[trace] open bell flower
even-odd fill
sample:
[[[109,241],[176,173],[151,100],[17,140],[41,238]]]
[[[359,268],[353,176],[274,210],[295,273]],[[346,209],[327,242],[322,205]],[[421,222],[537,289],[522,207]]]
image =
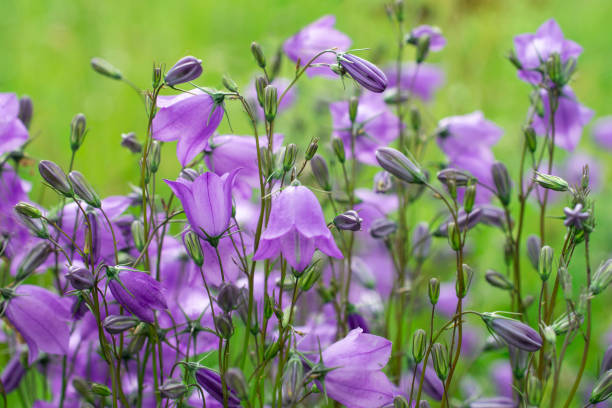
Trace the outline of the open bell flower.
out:
[[[306,187],[299,185],[292,185],[287,187],[273,199],[269,222],[267,227],[262,234],[259,246],[253,258],[255,260],[259,260],[275,258],[282,254],[290,265],[297,271],[303,271],[311,262],[315,249],[319,250],[329,256],[342,259],[342,254],[338,248],[327,225],[320,205],[314,194]]]
[[[25,125],[19,118],[20,105],[18,96],[13,93],[0,93],[0,155],[16,150],[26,142],[28,138],[28,131]]]
[[[390,358],[392,345],[390,341],[382,337],[364,333],[361,327],[350,331],[346,337],[332,344],[322,351],[318,364],[324,365],[326,373],[323,378],[324,389],[328,397],[350,408],[358,408],[381,407],[392,402],[395,392],[395,387],[389,380],[382,370]]]
[[[116,301],[120,304],[128,311],[140,319],[147,322],[151,323],[155,320],[154,310],[164,310],[168,308],[161,283],[153,278],[145,272],[140,271],[123,267],[107,267],[107,273],[108,285],[112,294]]]
[[[30,285],[21,285],[13,291],[8,290],[2,294],[5,299],[5,317],[20,334],[27,343],[29,350],[28,363],[35,361],[40,351],[52,354],[64,355],[68,353],[68,348],[70,333],[69,323],[71,319],[68,305],[57,295],[41,287]]]
[[[157,103],[159,109],[152,123],[152,134],[154,139],[165,142],[177,141],[177,156],[180,164],[184,167],[203,151],[207,144],[210,137],[218,127],[224,115],[224,107],[221,99],[196,89],[176,96],[159,96]]]
[[[232,188],[234,180],[241,168],[220,176],[212,172],[207,172],[200,175],[192,182],[180,177],[177,181],[164,180],[169,186],[182,203],[187,219],[193,230],[204,239],[211,241],[211,243],[218,242],[218,238],[228,229],[232,212]]]

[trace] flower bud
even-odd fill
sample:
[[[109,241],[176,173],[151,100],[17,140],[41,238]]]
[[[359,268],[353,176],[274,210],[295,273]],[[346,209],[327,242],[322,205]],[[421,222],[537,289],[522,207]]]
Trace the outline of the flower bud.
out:
[[[188,387],[179,379],[173,378],[169,378],[164,381],[164,383],[160,386],[159,390],[162,397],[170,399],[177,400],[183,397],[187,393]]]
[[[40,242],[30,250],[30,251],[21,262],[18,268],[15,280],[19,282],[24,280],[28,277],[40,266],[45,262],[49,255],[53,252],[53,248],[51,244],[47,242]]]
[[[251,52],[257,64],[260,68],[265,68],[266,66],[266,59],[262,49],[260,45],[256,42],[252,42],[251,47]]]
[[[412,339],[412,350],[411,350],[414,361],[418,364],[422,361],[424,357],[426,352],[427,340],[427,335],[425,331],[421,329],[417,329],[413,334]]]
[[[245,377],[242,371],[238,368],[229,368],[225,374],[225,379],[227,384],[230,389],[234,390],[237,397],[241,399],[246,399],[248,396],[248,389]]]
[[[590,404],[596,404],[604,401],[608,399],[612,396],[612,370],[608,370],[602,374],[595,384],[591,393],[589,400]]]
[[[389,147],[384,147],[376,149],[376,158],[380,166],[387,171],[401,180],[411,184],[424,184],[427,180],[425,175],[418,166],[409,159],[404,154],[397,150]]]
[[[32,100],[29,96],[25,95],[19,99],[19,105],[18,118],[23,124],[27,129],[29,129],[31,122],[33,114],[33,104]]]
[[[497,195],[501,202],[504,207],[508,205],[510,201],[511,197],[511,183],[507,168],[503,163],[499,162],[495,162],[491,168],[492,175]]]
[[[221,337],[228,339],[232,337],[234,333],[234,328],[230,314],[222,314],[220,315],[216,315],[214,321],[215,326],[217,330]]]
[[[406,398],[401,395],[396,395],[393,400],[393,408],[410,408],[410,405]]]
[[[527,396],[528,402],[530,406],[539,406],[542,399],[542,384],[538,377],[532,374],[528,376],[527,385]]]
[[[283,157],[283,170],[286,172],[290,170],[295,164],[298,152],[298,146],[293,143],[291,143],[286,146]]]
[[[80,113],[75,115],[71,122],[70,127],[70,146],[73,152],[77,151],[83,143],[85,136],[87,132],[86,125],[86,118],[84,114]]]
[[[569,184],[565,180],[560,177],[538,172],[535,172],[534,181],[542,187],[548,189],[556,191],[561,191],[561,192],[569,190]]]
[[[325,159],[320,155],[316,154],[311,158],[310,163],[311,169],[315,179],[321,188],[326,191],[331,191],[330,177],[328,168]]]
[[[440,294],[440,283],[438,279],[436,278],[431,278],[429,282],[428,289],[428,294],[430,302],[433,305],[437,304]]]
[[[43,160],[38,164],[39,171],[44,180],[54,189],[66,197],[71,198],[74,194],[71,186],[63,170],[55,163],[47,160]]]
[[[7,394],[14,390],[18,388],[22,380],[27,372],[26,367],[22,361],[21,354],[16,352],[10,359],[7,363],[3,370],[0,380],[2,384],[3,388],[3,392]]]
[[[186,249],[188,254],[194,262],[200,267],[203,265],[204,259],[204,255],[199,236],[191,230],[188,230],[183,236],[184,245]]]
[[[305,155],[305,159],[308,161],[312,159],[316,153],[318,149],[318,138],[314,138],[310,143],[306,150]]]
[[[240,298],[240,289],[232,283],[223,283],[220,288],[217,297],[217,303],[222,310],[227,313],[237,309]]]
[[[450,181],[454,181],[456,187],[463,187],[468,185],[474,178],[466,172],[452,168],[447,168],[438,172],[437,177],[440,182],[448,186]]]
[[[418,408],[431,408],[431,406],[427,400],[421,400],[418,404]]]
[[[144,249],[146,242],[144,234],[144,225],[142,221],[136,218],[131,224],[130,228],[134,243],[135,248],[140,252]]]
[[[418,38],[416,48],[416,63],[419,64],[423,62],[426,58],[429,52],[430,42],[430,37],[426,35]]]
[[[382,93],[386,89],[388,82],[385,75],[377,66],[366,60],[351,54],[346,53],[338,54],[338,63],[348,75],[349,75],[358,83],[363,87],[375,93]]]
[[[528,125],[524,127],[523,131],[525,139],[526,144],[530,152],[534,153],[536,151],[537,147],[537,140],[534,128],[530,125]]]
[[[533,268],[539,271],[539,260],[541,253],[541,241],[538,235],[530,235],[527,240],[527,254],[531,264]]]
[[[91,388],[86,380],[80,377],[75,377],[72,382],[72,385],[81,398],[83,398],[86,402],[93,403],[95,402],[95,397],[92,392]]]
[[[410,120],[412,128],[416,133],[420,130],[422,122],[420,111],[416,107],[412,107],[410,111]]]
[[[356,122],[359,100],[357,97],[353,96],[349,99],[349,118],[352,124]]]
[[[606,350],[602,359],[599,373],[600,375],[609,370],[612,369],[612,345],[606,349]]]
[[[108,315],[104,320],[102,325],[106,331],[110,334],[114,335],[119,334],[136,326],[139,322],[138,318],[133,316],[123,315]]]
[[[95,57],[97,58],[92,58],[91,63],[92,68],[97,72],[103,75],[112,79],[118,80],[122,79],[122,75],[120,71],[106,60]]]
[[[300,357],[295,353],[291,352],[282,379],[282,385],[283,395],[290,403],[297,401],[303,388],[304,372],[304,365]]]
[[[148,153],[147,160],[148,166],[152,174],[154,174],[158,171],[161,160],[161,142],[155,140],[151,142],[150,150]]]
[[[87,290],[93,288],[95,282],[94,277],[90,270],[86,268],[74,265],[71,265],[69,269],[65,276],[75,290]]]
[[[240,90],[239,89],[237,85],[233,79],[227,74],[224,74],[222,78],[222,83],[223,85],[228,91],[236,93]]]
[[[17,213],[25,217],[37,219],[42,217],[42,213],[39,209],[28,203],[22,201],[16,204],[14,208]]]
[[[455,251],[459,251],[462,247],[461,238],[461,231],[457,226],[455,222],[449,222],[448,225],[448,241],[451,248]]]
[[[550,80],[554,83],[558,85],[565,85],[563,82],[563,69],[561,60],[560,56],[558,52],[553,52],[549,57],[546,62],[546,71]]]
[[[470,213],[472,210],[475,202],[476,190],[476,184],[472,183],[466,187],[464,195],[463,206],[466,213]]]
[[[396,232],[398,225],[394,221],[384,218],[380,218],[373,221],[370,228],[370,234],[373,238],[380,239],[384,239],[390,235]]]
[[[463,264],[459,272],[461,277],[457,279],[455,283],[456,294],[458,298],[464,298],[466,297],[474,275],[474,271],[469,265]]]
[[[606,262],[599,266],[599,267],[594,274],[592,280],[590,287],[589,286],[590,291],[593,295],[597,295],[607,288],[612,281],[612,259],[608,259]]]
[[[556,336],[559,336],[565,334],[569,331],[579,328],[584,320],[584,316],[580,314],[573,312],[565,313],[560,316],[552,323],[550,327],[554,330]]]
[[[18,217],[21,222],[29,231],[33,235],[43,239],[48,239],[50,236],[48,231],[46,222],[42,219],[34,219],[26,216],[18,212],[17,213]],[[2,245],[0,245],[0,248],[2,248]]]
[[[318,282],[320,278],[322,273],[321,268],[316,262],[307,268],[303,273],[299,281],[300,287],[303,292],[306,292],[311,289],[314,284]]]
[[[277,88],[271,85],[265,86],[264,95],[264,106],[263,106],[266,119],[268,122],[272,122],[276,116],[277,112],[278,104],[278,95]]]
[[[360,231],[361,227],[363,220],[355,210],[349,210],[345,212],[336,216],[333,221],[334,225],[340,230]]]
[[[505,290],[509,290],[510,291],[514,289],[513,284],[509,281],[507,277],[500,273],[496,271],[492,270],[487,270],[485,274],[485,279],[491,286]]]
[[[110,396],[112,393],[109,387],[103,384],[95,382],[92,382],[90,386],[91,391],[95,394],[103,397]]]
[[[264,105],[265,93],[265,89],[268,85],[268,82],[265,77],[261,76],[260,76],[255,79],[255,86],[257,98],[259,104],[263,109]]]
[[[439,343],[435,343],[432,347],[432,356],[434,368],[438,377],[443,381],[445,381],[448,375],[450,368],[448,362],[448,351],[443,345]]]
[[[227,386],[227,395],[226,393],[227,402],[224,403],[224,392],[220,375],[216,372],[210,369],[202,367],[195,372],[195,378],[199,386],[203,388],[211,397],[221,404],[224,404],[229,407],[240,407],[241,405],[240,400],[233,389]]]
[[[192,81],[196,79],[201,75],[203,70],[201,65],[202,61],[192,56],[187,56],[180,59],[165,75],[165,83],[171,87],[180,84]]]
[[[137,154],[142,152],[142,147],[141,143],[137,140],[134,132],[129,132],[121,135],[122,140],[121,142],[121,146],[127,148],[131,152]]]
[[[79,198],[86,202],[89,205],[95,208],[101,208],[101,201],[99,196],[93,188],[79,171],[74,170],[69,173],[68,178],[73,190]]]
[[[542,339],[536,331],[527,325],[517,320],[501,317],[495,314],[489,313],[482,313],[481,317],[489,329],[493,332],[509,345],[513,346],[522,350],[531,352],[539,350],[542,345]]]
[[[333,138],[331,144],[332,142],[332,148],[334,152],[340,163],[344,163],[346,160],[344,144],[341,138]]]
[[[547,281],[552,272],[554,257],[554,249],[546,245],[541,248],[540,253],[538,264],[538,272],[542,281]]]
[[[152,88],[156,89],[160,86],[162,79],[162,67],[154,63],[153,65],[152,74]]]

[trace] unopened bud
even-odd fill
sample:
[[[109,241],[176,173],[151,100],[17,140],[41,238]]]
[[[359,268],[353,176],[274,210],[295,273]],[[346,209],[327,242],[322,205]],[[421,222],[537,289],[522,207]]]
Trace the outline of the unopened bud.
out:
[[[223,74],[222,81],[223,85],[228,91],[236,93],[239,91],[238,87],[234,80],[227,74]]]
[[[19,119],[27,129],[29,129],[31,122],[33,114],[33,104],[32,100],[29,96],[25,95],[19,99],[19,106],[18,117]]]
[[[69,269],[65,276],[70,283],[73,288],[77,290],[87,290],[93,288],[94,284],[94,277],[90,270],[86,268],[74,265],[71,265]]]
[[[569,188],[569,184],[565,180],[560,177],[555,176],[548,174],[537,172],[536,171],[534,179],[539,185],[544,188],[549,189],[556,191],[567,191]]]
[[[122,75],[120,71],[106,60],[99,58],[93,58],[91,61],[91,65],[94,70],[99,73],[112,79],[118,80],[122,79]]]
[[[271,85],[267,85],[264,91],[264,111],[267,122],[272,122],[276,116],[277,112],[278,104],[278,95],[277,88]]]
[[[339,138],[333,138],[332,141],[332,148],[334,152],[340,163],[344,163],[346,160],[346,155],[343,141]]]
[[[326,191],[331,191],[330,177],[328,168],[325,160],[321,155],[316,154],[311,158],[310,163],[311,169],[315,179],[321,188]]]
[[[430,37],[428,36],[423,36],[419,38],[418,39],[416,51],[416,63],[419,64],[423,62],[426,58],[429,52],[430,44]]]
[[[590,287],[589,286],[590,291],[593,295],[597,295],[607,288],[612,281],[612,259],[609,259],[599,267],[594,274]]]
[[[136,138],[136,136],[134,132],[128,132],[130,133],[122,134],[121,136],[122,140],[121,141],[121,146],[127,148],[130,152],[135,153],[141,153],[142,149],[142,145],[141,144]]]
[[[192,56],[187,56],[180,59],[165,75],[165,81],[167,85],[172,86],[192,81],[198,78],[202,73],[202,61]]]
[[[109,315],[104,319],[103,324],[104,329],[110,334],[119,334],[136,326],[140,322],[137,318],[133,316],[123,315]]]
[[[251,52],[257,64],[260,68],[265,68],[266,66],[266,59],[262,49],[260,45],[256,42],[252,42],[251,47]]]
[[[448,353],[447,349],[443,345],[439,343],[435,343],[432,347],[432,356],[434,368],[439,379],[443,381],[447,378],[450,368],[448,362]]]
[[[109,387],[103,384],[95,382],[92,382],[90,386],[92,392],[95,394],[103,397],[110,396],[112,393]]]
[[[161,160],[161,142],[155,140],[151,143],[150,150],[147,157],[148,167],[153,175],[158,171]]]
[[[286,146],[283,157],[283,170],[286,172],[290,170],[294,165],[296,161],[298,150],[297,144],[291,143]]]
[[[433,305],[437,304],[440,294],[440,283],[438,279],[436,278],[431,278],[429,282],[428,289],[428,294],[430,302]]]
[[[538,272],[542,281],[547,281],[551,273],[552,273],[554,256],[554,249],[546,245],[541,248],[540,253],[538,264]]]
[[[219,315],[216,315],[214,321],[215,326],[218,332],[223,338],[228,339],[232,337],[234,333],[234,328],[231,316],[227,314],[223,314]]]
[[[412,339],[412,351],[411,349],[412,356],[416,363],[418,364],[422,361],[424,357],[426,352],[427,340],[427,335],[425,331],[421,329],[417,329],[413,334]]]
[[[43,160],[38,164],[39,171],[44,180],[54,189],[66,197],[71,198],[74,194],[72,188],[64,171],[55,163],[47,160]]]
[[[384,218],[380,218],[373,221],[370,228],[370,234],[373,238],[380,239],[385,239],[390,235],[396,232],[398,225],[394,221]]]
[[[466,213],[470,213],[473,209],[475,203],[476,189],[476,185],[477,184],[473,183],[466,187],[464,195],[463,206]]]
[[[40,210],[32,205],[28,203],[22,201],[15,205],[14,210],[19,214],[25,217],[36,219],[41,218],[42,214]]]
[[[541,241],[538,235],[530,235],[527,240],[527,254],[531,264],[535,270],[539,270],[539,259],[541,251]]]
[[[359,98],[352,96],[349,100],[349,118],[351,122],[351,123],[355,123],[357,116],[359,102]]]
[[[40,266],[45,262],[49,255],[53,252],[53,248],[51,244],[47,242],[40,242],[30,250],[30,251],[24,258],[19,265],[16,277],[16,281],[20,282],[24,280],[28,277]]]
[[[239,399],[246,399],[248,396],[248,389],[245,377],[242,371],[238,368],[229,368],[225,374],[225,378],[226,382],[230,389],[234,391]]]
[[[523,130],[527,147],[533,153],[536,151],[537,147],[537,140],[534,128],[530,125],[527,125]]]
[[[485,274],[485,278],[488,283],[494,287],[510,291],[514,289],[513,284],[509,281],[507,277],[500,273],[496,271],[492,270],[487,270]]]
[[[380,166],[387,171],[401,180],[411,184],[424,184],[427,180],[427,178],[420,168],[401,152],[395,149],[388,147],[383,147],[376,150],[376,158]]]
[[[187,393],[188,387],[180,379],[172,378],[167,378],[164,382],[159,389],[162,397],[177,400],[183,397]]]
[[[334,225],[340,230],[359,231],[361,228],[361,224],[363,220],[355,210],[349,210],[345,212],[336,216],[333,221]]]
[[[193,261],[200,267],[203,265],[204,260],[204,256],[199,236],[191,230],[188,230],[183,236],[184,244],[188,254]]]
[[[307,161],[312,159],[316,153],[318,149],[318,142],[319,142],[318,138],[314,138],[310,143],[306,150],[305,154],[305,158]]]
[[[257,98],[259,104],[263,109],[264,105],[265,93],[265,89],[268,85],[268,82],[265,77],[261,76],[255,79],[255,86]]]
[[[227,313],[237,309],[240,298],[240,290],[237,286],[232,283],[226,283],[228,282],[222,284],[217,296],[217,303],[222,310]]]
[[[73,190],[80,199],[84,201],[89,205],[95,208],[101,208],[101,201],[99,196],[90,184],[80,172],[74,170],[69,173],[68,178]]]
[[[503,163],[499,162],[495,162],[491,168],[492,176],[496,190],[497,195],[504,207],[508,205],[510,201],[511,197],[511,183],[507,168]]]

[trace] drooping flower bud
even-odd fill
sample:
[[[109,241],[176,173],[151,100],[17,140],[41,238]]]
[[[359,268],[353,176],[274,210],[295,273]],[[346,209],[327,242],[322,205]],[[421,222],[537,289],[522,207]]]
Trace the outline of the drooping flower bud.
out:
[[[219,403],[224,404],[224,398],[221,378],[218,373],[208,368],[202,367],[196,371],[195,377],[198,384],[213,398]],[[228,387],[227,404],[227,408],[241,408],[240,400],[234,390]]]
[[[80,172],[74,170],[69,173],[68,178],[74,192],[78,197],[84,201],[89,205],[95,208],[101,208],[101,201],[99,196],[90,184]]]
[[[340,163],[344,163],[346,159],[344,144],[341,138],[332,138],[332,148],[334,152]]]
[[[201,65],[202,61],[192,56],[187,56],[180,59],[165,75],[165,83],[170,86],[174,86],[180,84],[192,81],[196,79],[201,75],[203,70]]]
[[[129,132],[121,135],[122,140],[121,141],[121,146],[126,148],[133,153],[138,154],[142,152],[142,147],[141,143],[137,140],[134,132]]]
[[[459,251],[462,247],[461,236],[461,232],[456,223],[451,221],[448,225],[448,241],[451,248],[455,251]]]
[[[65,173],[58,165],[53,162],[47,160],[43,160],[38,164],[39,171],[44,180],[54,189],[66,197],[71,198],[74,193]]]
[[[94,284],[94,277],[90,270],[86,268],[74,265],[71,265],[69,269],[65,276],[70,283],[73,288],[77,290],[87,290],[93,288]]]
[[[538,264],[538,272],[542,281],[547,281],[552,272],[553,267],[554,255],[554,249],[546,245],[541,248],[540,253]]]
[[[195,263],[200,267],[203,265],[204,259],[204,255],[199,236],[191,230],[188,230],[183,236],[183,241],[188,254]]]
[[[25,217],[30,218],[37,219],[42,217],[42,213],[39,209],[28,203],[22,201],[15,205],[14,210],[19,214]]]
[[[482,313],[481,316],[487,327],[508,344],[517,348],[531,352],[539,350],[542,345],[542,339],[538,333],[533,329],[520,321],[503,317],[490,313]]]
[[[501,202],[503,206],[507,206],[510,202],[511,196],[511,181],[506,167],[503,163],[499,162],[495,162],[491,168],[492,176],[496,190],[497,195]]]
[[[534,177],[534,181],[539,185],[544,188],[549,189],[556,191],[561,191],[561,192],[569,190],[569,184],[565,180],[560,177],[555,176],[548,174],[536,172]]]
[[[92,382],[90,386],[91,391],[96,395],[104,397],[110,396],[112,393],[109,387],[103,384],[95,382]]]
[[[376,150],[376,158],[380,166],[387,171],[401,180],[410,184],[422,184],[426,183],[427,179],[425,175],[420,168],[409,159],[404,154],[397,150],[389,147],[383,147]]]
[[[384,73],[376,66],[370,62],[354,55],[346,53],[338,54],[338,63],[344,70],[348,74],[358,83],[365,88],[376,93],[382,93],[386,89],[388,81]]]
[[[319,263],[314,263],[305,270],[301,276],[299,281],[300,287],[303,292],[306,292],[311,289],[314,284],[319,281],[322,274],[321,266],[317,264]]]
[[[159,389],[160,393],[163,398],[167,398],[177,400],[183,397],[188,391],[188,387],[184,384],[182,380],[174,378],[167,378],[164,382]]]
[[[427,335],[425,331],[421,329],[417,329],[412,336],[412,346],[411,353],[414,360],[418,365],[422,361],[424,357],[426,352],[427,342]]]
[[[600,365],[600,372],[599,370],[600,375],[609,370],[612,369],[612,345],[606,349]]]
[[[263,106],[266,119],[268,122],[272,122],[276,116],[278,107],[278,93],[277,88],[271,85],[267,85],[264,90],[264,106]]]
[[[104,319],[103,324],[104,329],[110,334],[119,334],[136,326],[139,322],[138,318],[133,316],[125,315],[109,315]]]
[[[266,59],[262,49],[260,45],[256,42],[252,42],[250,47],[251,51],[252,54],[257,64],[260,68],[265,68],[266,66]]]
[[[349,210],[336,216],[333,221],[334,225],[340,230],[359,231],[361,228],[361,224],[363,220],[355,210]]]
[[[448,184],[452,179],[457,187],[463,187],[467,186],[470,181],[474,179],[471,175],[466,172],[452,168],[447,168],[438,172],[437,177],[440,182],[448,186]]]
[[[311,158],[310,163],[311,169],[315,179],[321,188],[326,191],[331,191],[331,187],[329,171],[325,159],[320,155],[316,154]]]
[[[20,221],[33,235],[43,239],[48,239],[50,236],[48,231],[46,222],[42,219],[36,219],[26,216],[21,213],[17,212]],[[0,244],[0,248],[2,247]]]
[[[449,373],[449,368],[448,353],[447,349],[443,345],[439,343],[435,343],[432,347],[432,356],[434,368],[438,377],[443,381],[445,381]]]
[[[507,277],[500,273],[496,271],[490,269],[485,272],[485,278],[488,283],[493,286],[501,289],[510,291],[514,289],[513,284],[509,281]]]
[[[612,370],[608,370],[602,374],[595,384],[591,393],[589,400],[590,404],[596,404],[604,401],[608,399],[612,396]]]
[[[579,328],[584,320],[584,315],[574,312],[568,313],[564,313],[560,316],[552,323],[550,327],[555,331],[555,335],[559,336],[564,334],[571,330]]]
[[[530,235],[527,239],[527,254],[531,264],[535,270],[539,270],[539,259],[541,252],[541,241],[538,235]]]
[[[215,326],[218,332],[223,338],[228,339],[232,337],[234,333],[234,328],[230,314],[222,314],[220,315],[216,315],[214,321]]]
[[[19,387],[21,381],[27,372],[26,367],[22,361],[21,354],[16,352],[10,359],[4,368],[0,378],[3,386],[4,392],[8,394]]]
[[[391,220],[384,218],[380,218],[373,221],[370,228],[370,234],[373,238],[380,239],[384,239],[390,235],[396,232],[398,227],[397,223]]]
[[[237,286],[230,282],[227,282],[222,284],[217,296],[217,303],[222,310],[227,313],[237,309],[240,298],[240,290]]]
[[[437,304],[440,294],[440,283],[438,279],[434,277],[430,279],[428,287],[428,294],[430,302],[433,305]]]
[[[236,93],[239,91],[238,85],[236,83],[228,74],[224,74],[222,78],[222,83],[223,85],[228,91]]]
[[[242,371],[238,368],[232,367],[227,370],[225,374],[225,379],[227,384],[229,388],[234,390],[238,398],[242,399],[246,399],[248,396],[248,389],[246,380],[244,375]]]
[[[33,114],[33,103],[31,98],[27,95],[23,95],[19,100],[19,105],[18,118],[23,124],[27,129],[29,129],[31,122]]]
[[[83,143],[85,136],[87,132],[86,123],[86,118],[84,114],[80,113],[73,117],[70,126],[70,147],[73,152],[77,151]]]
[[[21,262],[18,268],[16,279],[19,282],[24,280],[28,277],[40,266],[45,262],[49,255],[53,252],[53,248],[51,244],[47,242],[40,242],[27,254]]]
[[[107,61],[101,58],[92,58],[91,63],[92,68],[97,72],[103,75],[112,79],[118,80],[122,79],[122,73],[115,67]]]

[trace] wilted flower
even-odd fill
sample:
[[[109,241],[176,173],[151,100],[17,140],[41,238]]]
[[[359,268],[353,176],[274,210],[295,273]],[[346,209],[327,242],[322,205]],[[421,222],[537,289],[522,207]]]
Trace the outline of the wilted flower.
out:
[[[588,211],[582,211],[583,207],[581,203],[577,203],[573,209],[565,206],[563,210],[565,215],[564,225],[567,227],[572,227],[576,229],[581,230],[583,227],[584,222],[588,219],[590,215]]]
[[[220,124],[224,114],[222,99],[216,95],[210,95],[199,90],[195,90],[175,96],[159,96],[157,103],[159,109],[152,122],[152,134],[155,139],[165,142],[178,140],[177,147],[177,156],[180,164],[184,167],[203,151],[207,144],[210,137]]]
[[[536,331],[527,325],[517,320],[511,319],[488,313],[484,313],[480,315],[488,328],[508,344],[522,350],[533,352],[539,350],[542,345],[542,339]]]
[[[170,187],[181,202],[188,220],[193,230],[204,239],[212,240],[212,244],[227,231],[232,213],[232,186],[235,178],[240,169],[236,169],[231,173],[220,176],[211,172],[207,172],[198,176],[193,182],[180,178],[176,181],[164,180]]]
[[[109,288],[115,299],[128,311],[144,321],[150,323],[154,321],[154,310],[162,310],[167,309],[167,305],[162,288],[161,283],[144,272],[123,267],[107,267],[107,280]]]
[[[343,67],[346,72],[358,83],[365,88],[376,93],[382,93],[386,89],[388,81],[384,73],[375,65],[368,61],[349,53],[338,54],[339,65]]]
[[[16,94],[12,93],[0,93],[0,155],[19,149],[28,139],[28,131],[26,126],[19,118],[19,100]]]
[[[290,185],[272,199],[272,206],[268,225],[262,234],[259,246],[253,257],[254,260],[272,259],[282,254],[290,265],[296,270],[302,272],[310,263],[316,248],[329,256],[342,259],[342,254],[336,245],[332,235],[326,224],[321,207],[314,194],[306,187],[299,185]]]
[[[202,367],[196,371],[195,376],[197,382],[205,391],[209,393],[211,397],[222,404],[224,403],[224,398],[221,378],[218,373],[205,367]],[[241,408],[240,400],[237,396],[234,390],[226,386],[227,390],[227,408]]]
[[[192,81],[198,78],[202,73],[202,61],[192,56],[187,56],[182,58],[172,66],[165,76],[165,81],[167,85],[172,86]]]
[[[283,49],[286,55],[294,62],[299,62],[303,66],[317,54],[322,51],[334,48],[340,51],[344,51],[349,48],[351,44],[351,40],[348,36],[334,28],[336,20],[335,16],[331,15],[326,15],[306,26],[296,34],[285,41],[283,45]],[[309,76],[320,75],[331,77],[335,76],[328,67],[310,67],[305,71]],[[328,53],[320,56],[314,62],[318,64],[331,64],[335,63],[335,55]]]
[[[391,352],[391,342],[381,337],[365,333],[359,328],[350,331],[346,337],[332,344],[321,353],[321,360],[317,362],[330,369],[324,376],[322,383],[328,396],[336,401],[349,407],[362,407],[366,406],[379,407],[392,401],[395,387],[381,370],[388,362]]]

